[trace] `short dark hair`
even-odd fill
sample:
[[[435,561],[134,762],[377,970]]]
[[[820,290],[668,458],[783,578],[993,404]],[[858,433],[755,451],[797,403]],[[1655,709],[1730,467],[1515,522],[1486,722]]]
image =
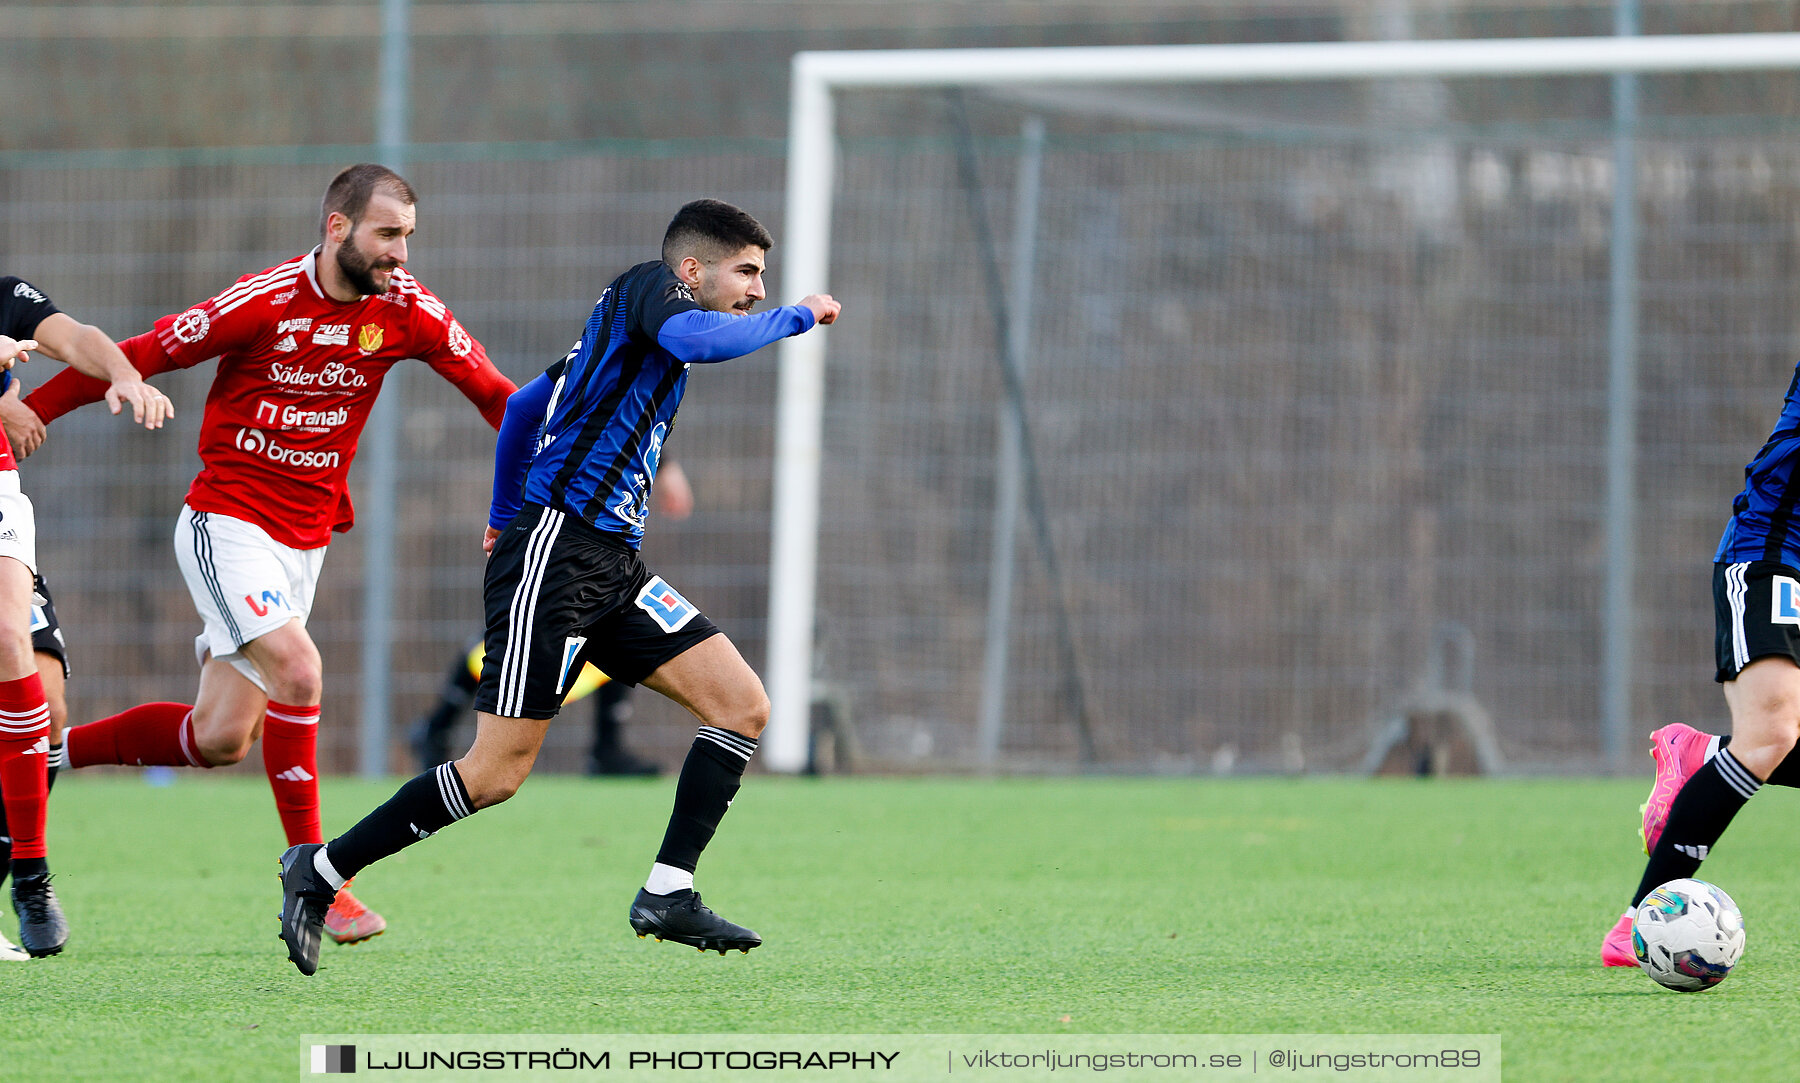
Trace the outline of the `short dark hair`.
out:
[[[753,245],[768,251],[774,243],[770,233],[752,216],[738,207],[716,199],[699,199],[683,205],[668,225],[662,245],[662,260],[672,268],[688,255],[709,264]]]
[[[417,195],[411,185],[392,169],[376,163],[359,163],[341,170],[329,184],[322,201],[320,223],[321,237],[325,232],[327,219],[332,212],[342,213],[354,224],[360,220],[374,194],[380,191],[410,205],[417,205]]]

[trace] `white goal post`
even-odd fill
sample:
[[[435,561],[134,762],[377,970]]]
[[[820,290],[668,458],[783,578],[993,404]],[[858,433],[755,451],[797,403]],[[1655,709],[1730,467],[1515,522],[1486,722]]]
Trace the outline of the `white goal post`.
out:
[[[1556,76],[1800,68],[1800,33],[1284,44],[819,52],[799,53],[793,60],[782,291],[792,297],[831,290],[829,259],[836,147],[833,92],[846,88],[965,87],[1077,84],[1247,83],[1338,79]],[[773,713],[762,743],[769,768],[790,773],[806,767],[813,678],[822,429],[827,331],[786,339],[780,346],[766,673]]]

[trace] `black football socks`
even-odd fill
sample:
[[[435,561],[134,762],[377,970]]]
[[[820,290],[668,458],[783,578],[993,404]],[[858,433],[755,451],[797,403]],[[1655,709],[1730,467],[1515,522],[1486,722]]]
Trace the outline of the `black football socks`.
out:
[[[1723,747],[1687,780],[1673,801],[1665,827],[1650,858],[1632,903],[1635,908],[1648,893],[1665,882],[1692,876],[1743,805],[1762,784]]]
[[[445,763],[424,772],[402,785],[392,798],[326,846],[326,854],[331,865],[346,881],[365,867],[431,835],[446,826],[473,813],[474,805],[453,763]]]
[[[722,728],[702,725],[680,771],[672,813],[656,862],[692,872],[741,785],[742,776],[758,744],[757,740]]]
[[[1768,784],[1791,788],[1800,788],[1800,746],[1796,746],[1776,767],[1764,782]],[[1731,743],[1731,736],[1728,734],[1718,737],[1720,751],[1724,749]]]

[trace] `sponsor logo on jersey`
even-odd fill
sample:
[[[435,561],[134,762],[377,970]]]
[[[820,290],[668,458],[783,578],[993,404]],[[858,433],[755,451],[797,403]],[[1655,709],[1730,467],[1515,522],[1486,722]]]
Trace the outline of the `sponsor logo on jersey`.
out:
[[[688,284],[678,281],[674,287],[674,291],[678,297],[689,302],[695,302],[695,298]]]
[[[244,600],[249,607],[258,617],[266,616],[273,608],[291,609],[282,591],[266,590],[262,592],[260,601],[248,594],[244,595]]]
[[[238,448],[254,455],[259,455],[275,463],[306,469],[329,469],[339,467],[342,455],[336,450],[324,451],[301,450],[283,446],[262,431],[248,428],[241,428],[234,442]]]
[[[1792,578],[1778,575],[1771,578],[1772,608],[1771,623],[1800,626],[1800,584]]]
[[[451,319],[448,331],[448,347],[456,357],[467,357],[473,348],[473,340],[457,320]]]
[[[367,386],[366,379],[349,366],[339,362],[329,362],[318,372],[308,371],[302,368],[285,366],[278,362],[271,364],[268,378],[278,384],[295,387],[316,388],[330,390],[353,390]]]
[[[15,287],[13,292],[14,296],[39,304],[46,303],[47,297],[26,282],[21,281]]]
[[[563,694],[572,666],[587,641],[587,637],[577,636],[565,638],[565,643],[560,673],[554,692],[557,696]]]
[[[288,334],[277,343],[273,348],[276,352],[295,352],[298,348],[298,344],[293,334]]]
[[[298,289],[295,287],[271,296],[270,301],[271,306],[280,306],[294,299],[297,295]]]
[[[327,410],[311,410],[292,405],[272,403],[266,400],[259,400],[256,407],[256,419],[258,423],[288,429],[300,428],[327,431],[348,422],[350,414],[347,407],[339,407]]]
[[[289,318],[280,321],[277,327],[277,334],[286,334],[294,332],[304,332],[310,329],[312,322],[310,317]]]
[[[322,324],[313,329],[312,340],[315,345],[347,345],[349,340],[349,332],[351,324]]]
[[[360,327],[358,333],[358,347],[364,353],[368,354],[373,353],[380,349],[383,341],[383,328],[377,324],[365,324]]]
[[[647,583],[634,601],[637,606],[652,617],[663,630],[671,633],[677,631],[698,614],[698,610],[660,577],[656,576]]]
[[[179,341],[189,344],[197,343],[205,338],[210,329],[210,319],[202,309],[195,308],[187,311],[175,318],[170,330]]]

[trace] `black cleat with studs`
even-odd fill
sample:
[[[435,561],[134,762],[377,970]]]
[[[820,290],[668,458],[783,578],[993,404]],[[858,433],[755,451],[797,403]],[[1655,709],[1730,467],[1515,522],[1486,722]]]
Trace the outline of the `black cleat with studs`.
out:
[[[321,844],[301,844],[289,848],[280,858],[280,877],[283,893],[280,938],[286,943],[290,959],[303,975],[313,975],[317,969],[325,916],[337,893],[314,868],[314,856]]]
[[[702,904],[700,895],[690,889],[667,895],[654,895],[640,888],[630,909],[629,920],[638,937],[654,936],[658,941],[671,941],[695,947],[700,951],[715,950],[722,956],[732,949],[745,953],[761,944],[761,937],[752,930],[727,921]]]
[[[50,882],[50,874],[44,873],[36,876],[15,877],[12,890],[13,905],[20,924],[20,943],[30,956],[36,959],[51,956],[62,952],[69,935],[68,926]]]

